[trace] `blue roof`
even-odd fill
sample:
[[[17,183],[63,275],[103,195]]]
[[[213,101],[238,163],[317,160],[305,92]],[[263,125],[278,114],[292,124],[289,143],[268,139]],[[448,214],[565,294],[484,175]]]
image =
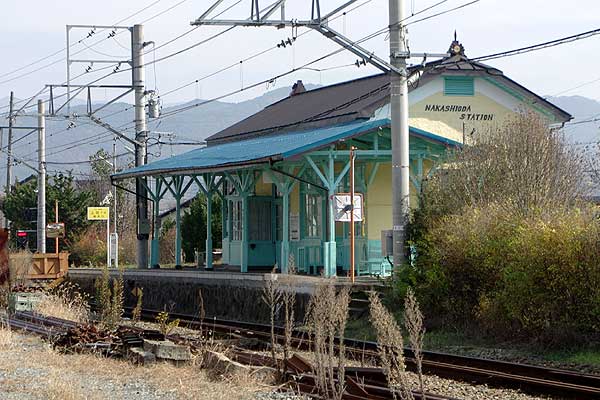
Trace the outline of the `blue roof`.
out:
[[[217,169],[226,169],[287,159],[320,148],[336,141],[367,133],[382,127],[389,126],[390,120],[386,118],[377,120],[361,120],[329,127],[255,138],[200,148],[175,156],[123,171],[111,176],[115,179],[121,179],[139,176],[166,174],[199,173]]]

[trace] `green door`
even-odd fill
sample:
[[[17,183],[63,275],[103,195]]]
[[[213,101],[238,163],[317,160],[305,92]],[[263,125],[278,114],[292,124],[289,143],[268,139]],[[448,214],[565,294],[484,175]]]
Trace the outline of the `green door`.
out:
[[[249,266],[272,267],[276,264],[276,242],[274,224],[274,208],[273,198],[269,197],[257,197],[249,197],[249,209],[250,213],[249,218]]]

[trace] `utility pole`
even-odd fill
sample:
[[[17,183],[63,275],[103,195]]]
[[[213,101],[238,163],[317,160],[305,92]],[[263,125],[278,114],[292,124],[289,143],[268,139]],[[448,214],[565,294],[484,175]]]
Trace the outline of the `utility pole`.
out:
[[[45,124],[45,109],[43,100],[38,99],[38,182],[37,223],[37,252],[42,254],[46,252],[46,176]]]
[[[146,163],[147,138],[146,115],[145,111],[146,99],[146,94],[144,84],[144,59],[143,54],[144,44],[143,25],[138,25],[133,26],[132,37],[132,83],[134,88],[135,102],[135,139],[137,143],[135,146],[135,166],[140,166]],[[137,260],[138,268],[148,268],[148,243],[149,233],[148,212],[147,195],[145,187],[142,182],[142,178],[136,178],[136,199],[137,233],[138,244],[137,249]]]
[[[117,231],[117,187],[113,185],[113,231],[116,235]],[[112,165],[113,169],[113,174],[116,174],[117,170],[116,161],[116,137],[113,141],[112,151],[113,153],[112,155],[113,161]]]
[[[396,270],[404,263],[404,247],[409,208],[409,136],[408,113],[409,108],[407,58],[409,57],[407,43],[408,39],[406,29],[403,23],[405,16],[405,0],[389,0],[389,20],[390,32],[389,36],[390,48],[390,63],[399,73],[391,72],[390,93],[392,156],[392,214],[393,236],[393,263]]]
[[[6,186],[5,195],[7,195],[11,192],[12,176],[12,129],[14,122],[14,118],[13,114],[14,110],[14,95],[13,91],[10,92],[9,115],[8,142],[7,147],[7,165]],[[5,228],[9,228],[9,221],[5,216]]]

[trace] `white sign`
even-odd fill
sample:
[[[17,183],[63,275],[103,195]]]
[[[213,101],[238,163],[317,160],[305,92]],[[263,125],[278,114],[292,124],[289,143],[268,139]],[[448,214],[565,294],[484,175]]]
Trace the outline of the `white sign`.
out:
[[[345,222],[350,222],[351,218],[350,210],[352,209],[351,200],[350,202],[351,195],[348,193],[339,193],[334,196],[335,218],[336,221]],[[362,193],[354,193],[354,222],[363,222],[363,198]]]
[[[297,214],[290,214],[289,217],[289,236],[290,240],[295,241],[299,241],[300,239],[300,232],[299,215]]]

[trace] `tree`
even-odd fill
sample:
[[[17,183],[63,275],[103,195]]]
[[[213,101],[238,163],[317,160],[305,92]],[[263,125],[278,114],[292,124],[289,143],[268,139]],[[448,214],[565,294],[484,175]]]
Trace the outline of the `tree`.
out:
[[[181,231],[182,233],[182,247],[187,261],[193,260],[194,250],[206,251],[206,198],[203,196],[198,196],[191,203],[188,211],[182,217]],[[221,210],[222,200],[218,195],[214,195],[212,199],[212,221],[213,246],[217,248],[221,247],[222,230],[221,219],[222,214]]]
[[[87,218],[87,207],[93,205],[93,195],[91,191],[79,190],[75,188],[73,177],[70,172],[66,174],[60,173],[47,178],[46,203],[46,211],[47,221],[55,221],[55,199],[59,204],[59,221],[65,223],[66,233],[64,243],[68,249],[77,238],[89,225]],[[11,222],[11,230],[13,238],[17,229],[36,229],[36,223],[28,220],[26,209],[37,207],[37,178],[33,178],[22,184],[16,184],[11,192],[5,199],[2,205],[2,209],[5,215]]]
[[[494,203],[503,205],[508,210],[525,215],[553,207],[569,207],[586,191],[583,182],[584,159],[580,153],[565,142],[562,132],[549,129],[545,120],[530,112],[523,112],[508,121],[503,125],[477,137],[472,144],[450,153],[449,162],[433,176],[431,180],[424,185],[422,204],[429,212],[439,215],[459,213],[466,207],[476,207]]]

